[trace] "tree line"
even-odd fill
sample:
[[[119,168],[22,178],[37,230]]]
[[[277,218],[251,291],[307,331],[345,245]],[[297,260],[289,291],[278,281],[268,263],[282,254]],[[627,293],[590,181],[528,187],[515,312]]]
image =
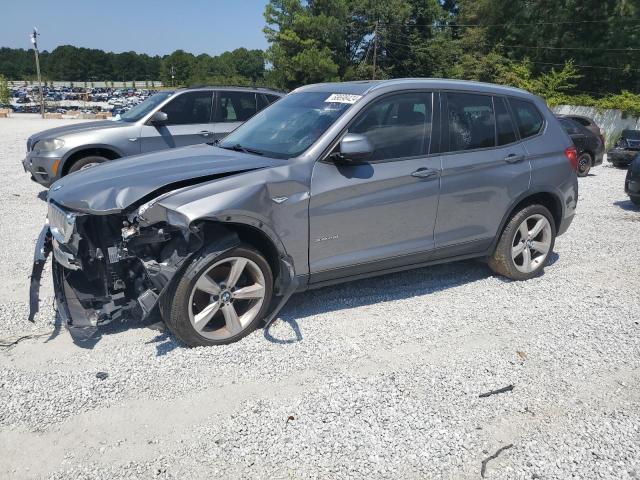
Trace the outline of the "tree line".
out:
[[[265,9],[265,33],[269,46],[267,51],[239,49],[216,56],[196,55],[180,50],[163,57],[128,52],[113,53],[64,45],[40,56],[45,78],[76,81],[137,80],[162,80],[167,86],[211,83],[258,84],[289,90],[301,85],[315,82],[402,77],[438,77],[467,79],[514,85],[544,96],[551,104],[579,97],[584,105],[615,97],[631,105],[640,103],[637,95],[627,92],[640,92],[640,2],[626,0],[402,0],[269,0]],[[2,48],[0,52],[0,73],[11,79],[33,78],[35,72],[32,51]]]
[[[271,44],[265,55],[271,64],[276,83],[287,88],[316,81],[400,77],[445,77],[513,84],[557,97],[568,94],[603,96],[625,90],[640,91],[640,3],[623,0],[431,0],[271,0],[267,6],[265,35]]]
[[[241,48],[215,56],[204,54],[198,56],[179,50],[163,57],[137,53],[132,51],[120,53],[107,52],[100,50],[64,45],[50,51],[40,51],[40,61],[43,80],[48,81],[62,80],[76,82],[99,81],[161,81],[166,85],[186,85],[200,82],[204,83],[215,81],[226,83],[233,81],[245,84],[256,83],[262,79],[264,72],[264,52],[260,50],[249,50]],[[33,50],[15,49],[3,47],[0,51],[0,74],[10,80],[34,80],[36,73]]]

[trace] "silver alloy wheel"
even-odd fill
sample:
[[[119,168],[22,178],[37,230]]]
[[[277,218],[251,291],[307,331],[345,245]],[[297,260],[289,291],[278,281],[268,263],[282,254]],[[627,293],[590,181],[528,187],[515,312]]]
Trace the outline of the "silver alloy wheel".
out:
[[[546,260],[551,246],[552,234],[551,226],[547,218],[540,214],[534,214],[525,219],[518,228],[512,241],[511,254],[514,264],[517,270],[524,273],[529,273],[535,270]]]
[[[263,273],[256,263],[246,257],[229,257],[215,263],[200,275],[192,290],[189,301],[189,318],[194,329],[205,338],[216,340],[222,340],[235,336],[241,332],[254,321],[264,302],[265,292],[265,279]]]
[[[99,162],[93,162],[82,166],[79,170],[83,170],[96,166],[100,164]]]

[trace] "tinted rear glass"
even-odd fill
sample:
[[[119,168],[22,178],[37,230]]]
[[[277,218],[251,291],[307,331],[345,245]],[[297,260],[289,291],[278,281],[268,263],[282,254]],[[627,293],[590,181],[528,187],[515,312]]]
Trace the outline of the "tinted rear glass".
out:
[[[515,118],[521,138],[526,138],[538,134],[542,129],[544,122],[542,114],[538,110],[532,103],[527,101],[511,98],[510,100],[512,111],[514,112]]]
[[[447,93],[447,112],[446,116],[449,130],[449,146],[448,151],[461,151],[495,146],[495,135],[496,131],[492,97],[487,95],[460,93]]]

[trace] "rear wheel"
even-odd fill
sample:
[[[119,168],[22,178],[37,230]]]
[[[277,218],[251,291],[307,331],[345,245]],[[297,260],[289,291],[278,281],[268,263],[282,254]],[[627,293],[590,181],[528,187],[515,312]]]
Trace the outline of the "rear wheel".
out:
[[[540,274],[546,264],[553,249],[556,235],[555,224],[552,216],[548,209],[541,205],[530,205],[515,213],[503,231],[495,251],[489,261],[489,266],[497,273],[514,280],[524,280],[532,278]]]
[[[590,154],[585,152],[579,156],[578,161],[578,166],[577,175],[580,177],[586,177],[588,174],[592,165],[592,158]]]
[[[632,196],[634,197],[630,197],[631,202],[637,206],[640,206],[640,196]]]
[[[267,313],[271,301],[273,284],[272,273],[268,263],[261,253],[249,246],[240,246],[220,255],[204,253],[194,259],[186,269],[183,275],[165,295],[165,305],[162,309],[165,322],[173,333],[188,346],[203,346],[228,344],[239,340],[253,331]]]
[[[108,159],[104,157],[98,156],[88,156],[79,159],[74,162],[69,169],[67,173],[71,173],[93,167],[107,161]]]

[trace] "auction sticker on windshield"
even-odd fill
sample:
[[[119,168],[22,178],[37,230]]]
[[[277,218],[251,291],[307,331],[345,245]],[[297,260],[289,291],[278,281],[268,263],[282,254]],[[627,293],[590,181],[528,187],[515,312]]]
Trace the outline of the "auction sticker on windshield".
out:
[[[353,104],[357,102],[362,96],[361,95],[347,94],[331,94],[325,101],[325,103],[340,103]]]

